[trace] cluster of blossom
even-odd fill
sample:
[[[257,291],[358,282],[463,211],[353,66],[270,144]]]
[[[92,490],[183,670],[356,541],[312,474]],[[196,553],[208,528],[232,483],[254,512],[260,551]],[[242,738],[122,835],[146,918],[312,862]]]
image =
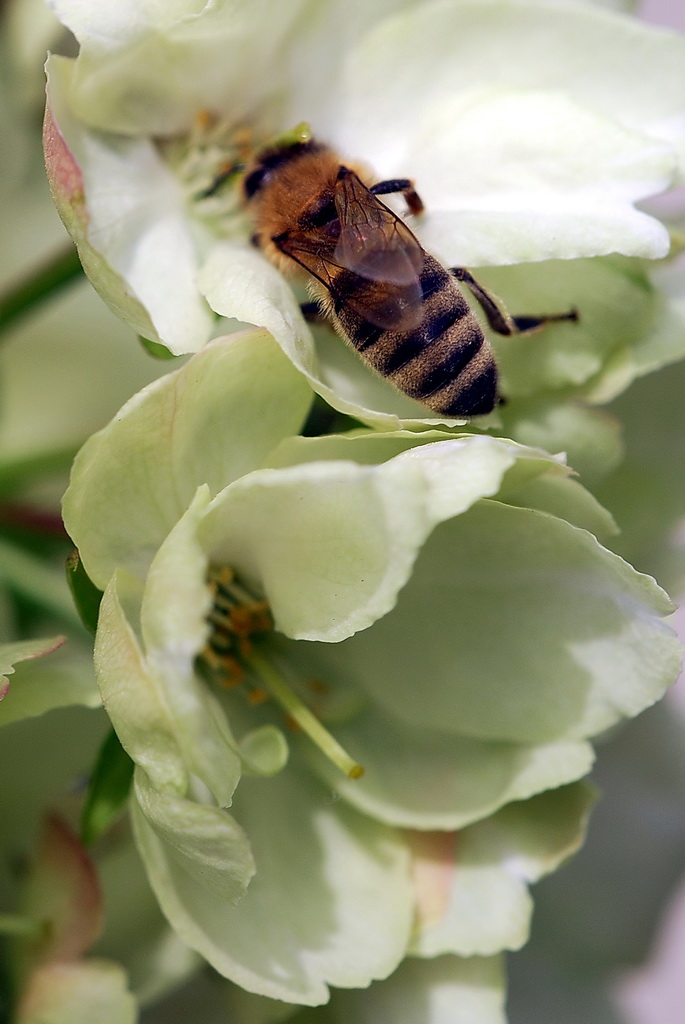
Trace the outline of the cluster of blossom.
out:
[[[269,1024],[326,1004],[326,1020],[404,1024],[503,1024],[504,955],[527,941],[532,907],[529,887],[579,848],[595,793],[584,780],[593,763],[593,739],[656,702],[678,675],[681,648],[665,619],[674,607],[655,581],[619,557],[617,533],[634,510],[621,505],[622,424],[602,408],[637,379],[685,357],[685,288],[668,255],[676,233],[649,212],[649,198],[678,185],[685,167],[685,38],[584,0],[317,0],[197,2],[51,0],[50,7],[78,42],[78,57],[50,56],[44,148],[52,195],[94,289],[153,353],[187,357],[137,392],[77,452],[63,504],[64,524],[79,553],[71,575],[78,606],[95,627],[95,687],[87,670],[67,666],[57,687],[48,668],[61,641],[17,638],[4,645],[0,724],[6,727],[62,706],[103,704],[112,727],[91,782],[84,827],[93,859],[60,820],[50,820],[24,890],[28,917],[52,924],[15,943],[17,1023],[122,1024],[209,964],[216,976],[211,999],[239,1024]],[[446,266],[468,266],[517,313],[578,309],[579,319],[494,343],[506,403],[488,417],[468,422],[439,418],[374,374],[330,329],[305,322],[296,290],[254,246],[236,171],[215,187],[223,171],[305,118],[318,136],[384,178],[414,178],[427,208],[411,229]],[[100,927],[102,887],[114,925],[89,958]]]

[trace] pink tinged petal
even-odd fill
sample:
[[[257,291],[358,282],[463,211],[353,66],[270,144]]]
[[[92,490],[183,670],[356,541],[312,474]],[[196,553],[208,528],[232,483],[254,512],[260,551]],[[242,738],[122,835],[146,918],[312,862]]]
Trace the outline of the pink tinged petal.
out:
[[[43,127],[43,142],[46,171],[53,199],[58,213],[76,246],[85,271],[94,287],[116,315],[129,324],[140,334],[159,341],[152,323],[145,309],[130,294],[123,279],[119,276],[105,258],[92,247],[88,238],[89,214],[86,202],[84,179],[81,167],[67,142],[52,108],[49,91]]]
[[[50,816],[45,825],[27,885],[23,910],[28,916],[48,922],[48,929],[26,949],[26,962],[33,967],[50,963],[69,963],[78,960],[92,945],[100,933],[102,925],[102,893],[95,868],[83,846],[60,817]]]
[[[46,169],[53,198],[64,221],[71,212],[70,232],[76,241],[76,229],[80,226],[84,238],[88,220],[85,202],[83,177],[79,166],[73,154],[69,148],[48,104],[46,107],[43,125],[43,143]]]
[[[10,688],[10,683],[7,676],[14,672],[14,667],[16,663],[34,659],[52,653],[61,647],[66,641],[66,637],[58,636],[54,638],[20,641],[0,645],[0,700],[6,697]]]
[[[211,332],[215,318],[195,286],[197,264],[196,241],[186,215],[185,198],[180,182],[162,159],[151,139],[126,137],[108,132],[94,132],[74,116],[72,105],[74,62],[53,55],[47,63],[49,116],[62,138],[60,147],[53,144],[55,129],[48,129],[48,170],[51,177],[57,172],[54,185],[57,210],[76,243],[83,266],[94,287],[116,314],[146,338],[166,344],[176,355],[201,348]],[[80,189],[66,190],[64,182],[78,164]],[[65,159],[70,172],[58,172]]]
[[[416,925],[421,930],[437,923],[442,919],[449,906],[454,875],[455,853],[459,833],[438,831],[431,832],[409,831],[406,836],[413,857],[412,870],[416,895]]]

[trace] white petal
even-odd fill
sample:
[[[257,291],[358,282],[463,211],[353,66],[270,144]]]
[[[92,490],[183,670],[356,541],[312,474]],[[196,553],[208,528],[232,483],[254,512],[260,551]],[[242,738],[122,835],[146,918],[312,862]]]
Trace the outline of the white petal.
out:
[[[105,263],[104,271],[93,261],[85,263],[94,285],[119,315],[123,302],[132,295],[147,312],[156,333],[144,332],[177,354],[198,350],[208,337],[214,320],[195,285],[197,258],[181,186],[150,140],[129,138],[88,129],[71,114],[68,98],[73,72],[73,62],[53,57],[49,63],[49,102],[51,113],[81,175],[87,216],[84,240]],[[107,273],[115,272],[127,286],[129,297],[113,284]]]
[[[345,84],[348,100],[345,111],[339,111],[337,142],[355,146],[385,176],[413,173],[403,159],[423,124],[426,113],[449,98],[485,90],[543,90],[563,96],[623,125],[685,149],[685,40],[676,33],[650,27],[637,20],[582,4],[540,2],[536,0],[459,0],[439,0],[408,9],[386,20],[367,36],[349,61]]]

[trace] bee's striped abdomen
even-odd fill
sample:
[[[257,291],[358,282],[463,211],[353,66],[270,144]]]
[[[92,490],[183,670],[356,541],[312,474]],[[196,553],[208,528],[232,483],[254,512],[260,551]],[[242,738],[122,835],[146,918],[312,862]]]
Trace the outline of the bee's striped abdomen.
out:
[[[423,318],[417,329],[405,332],[382,329],[363,319],[345,303],[333,313],[342,333],[374,369],[405,393],[440,414],[452,416],[470,416],[493,411],[497,396],[497,372],[492,352],[478,321],[465,300],[454,277],[431,256],[426,253],[421,278]]]

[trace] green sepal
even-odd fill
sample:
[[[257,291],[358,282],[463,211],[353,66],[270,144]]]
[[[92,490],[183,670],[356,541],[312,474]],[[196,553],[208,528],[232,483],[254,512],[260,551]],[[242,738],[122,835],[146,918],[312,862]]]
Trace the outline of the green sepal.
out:
[[[80,557],[79,551],[75,548],[66,561],[66,574],[69,587],[73,600],[82,622],[88,631],[94,635],[96,631],[100,605],[103,594],[93,583],[87,574]]]
[[[164,345],[140,335],[138,339],[145,351],[154,358],[161,360],[169,360],[178,358],[177,354],[171,351]]]
[[[80,829],[81,839],[85,846],[90,846],[102,835],[121,811],[128,799],[133,776],[134,763],[122,746],[115,731],[111,728],[101,747],[90,780],[87,794],[82,813]]]

